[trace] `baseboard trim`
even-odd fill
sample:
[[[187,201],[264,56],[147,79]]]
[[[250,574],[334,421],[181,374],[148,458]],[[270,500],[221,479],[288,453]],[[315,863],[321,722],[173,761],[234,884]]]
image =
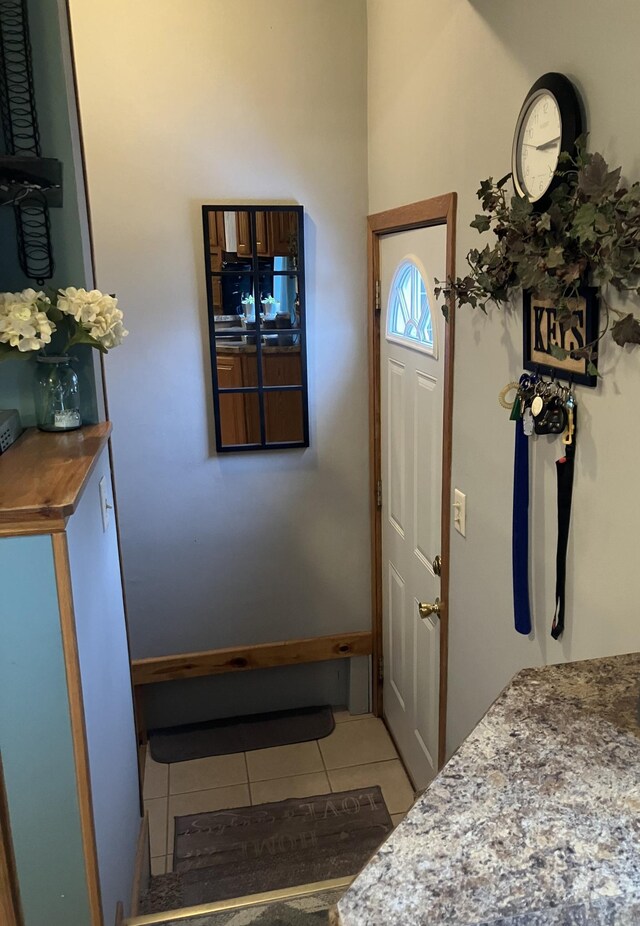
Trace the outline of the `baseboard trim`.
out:
[[[135,660],[132,664],[133,683],[136,687],[166,681],[258,669],[370,655],[372,651],[372,632],[366,631],[276,642]]]

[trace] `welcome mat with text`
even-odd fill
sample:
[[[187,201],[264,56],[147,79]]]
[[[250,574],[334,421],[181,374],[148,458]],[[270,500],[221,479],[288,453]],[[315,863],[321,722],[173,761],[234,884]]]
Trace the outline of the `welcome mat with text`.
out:
[[[392,830],[393,825],[379,786],[324,795],[179,817],[175,819],[174,873],[153,878],[145,907],[146,912],[159,912],[168,909],[162,895],[170,895],[173,906],[191,906],[305,884],[356,875]]]

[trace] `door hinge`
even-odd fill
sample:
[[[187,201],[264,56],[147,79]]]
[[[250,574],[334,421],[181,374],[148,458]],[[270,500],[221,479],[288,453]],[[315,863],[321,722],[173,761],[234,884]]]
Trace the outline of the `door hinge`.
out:
[[[381,480],[378,480],[376,486],[376,505],[379,510],[382,508],[382,484]]]
[[[384,681],[384,661],[383,656],[379,656],[378,661],[378,680],[380,683]]]
[[[381,287],[380,280],[375,280],[375,312],[380,314],[381,308]]]

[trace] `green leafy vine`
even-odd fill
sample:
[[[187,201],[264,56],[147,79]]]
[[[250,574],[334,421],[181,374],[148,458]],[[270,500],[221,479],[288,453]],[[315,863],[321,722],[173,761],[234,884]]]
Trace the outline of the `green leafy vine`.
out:
[[[504,306],[520,288],[532,290],[540,297],[554,300],[557,308],[557,323],[562,326],[569,323],[572,313],[568,300],[577,297],[579,288],[586,283],[604,288],[611,287],[621,293],[637,292],[640,281],[640,182],[627,187],[620,185],[621,167],[611,170],[601,153],[587,153],[584,136],[577,142],[575,159],[565,152],[561,153],[556,173],[561,181],[552,192],[547,211],[537,213],[530,201],[506,192],[511,173],[496,182],[492,178],[482,181],[477,192],[483,210],[470,225],[481,233],[492,231],[496,240],[482,249],[472,248],[467,255],[469,270],[466,276],[437,282],[434,295],[454,298],[457,304],[481,308],[486,314],[488,302]],[[591,375],[598,373],[593,362],[598,343],[609,330],[614,341],[621,346],[640,343],[640,323],[633,313],[625,313],[615,308],[601,294],[601,303],[605,310],[603,327],[595,340],[571,352],[555,345],[550,349],[558,359],[586,357]]]

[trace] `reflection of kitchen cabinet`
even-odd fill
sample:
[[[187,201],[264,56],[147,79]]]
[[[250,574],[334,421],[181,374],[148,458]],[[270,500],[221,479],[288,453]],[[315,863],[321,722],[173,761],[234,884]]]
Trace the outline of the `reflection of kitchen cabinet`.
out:
[[[224,212],[209,212],[208,217],[210,257],[210,268],[212,273],[220,272],[222,268],[223,251],[225,246]],[[220,277],[212,277],[213,314],[222,314],[223,309],[222,284]]]
[[[260,424],[258,398],[257,394],[233,394],[220,395],[220,425],[223,444],[243,444],[260,442]],[[257,369],[256,354],[245,352],[222,353],[219,347],[217,358],[218,385],[220,389],[247,386],[257,386]]]
[[[269,348],[263,351],[262,359],[263,365],[263,386],[281,386],[300,385],[302,380],[301,373],[301,359],[299,350],[280,350]]]
[[[297,253],[298,229],[298,214],[293,211],[255,211],[256,231],[256,253],[260,256],[292,256]],[[224,251],[228,250],[226,242],[224,217],[225,213],[221,210],[213,210],[208,213],[208,232],[211,257],[211,272],[221,271],[222,256]],[[237,239],[237,256],[253,256],[250,215],[248,211],[237,211],[235,215]]]
[[[210,248],[212,252],[219,247],[222,251],[225,247],[224,211],[213,211],[208,213],[209,239]]]
[[[238,212],[236,215],[237,239],[237,254],[240,256],[249,256],[252,254],[251,245],[250,219],[248,212]]]
[[[248,212],[237,212],[237,254],[240,256],[253,256],[251,238],[251,233],[250,216]],[[268,237],[267,220],[265,212],[256,212],[256,253],[260,256],[266,256],[270,254]]]
[[[288,211],[274,211],[269,213],[269,231],[270,253],[274,256],[294,256],[293,251],[297,254],[298,229],[297,224],[297,213]]]
[[[283,443],[303,440],[303,414],[302,393],[298,391],[265,392],[265,419],[266,439],[267,443]]]
[[[220,393],[220,428],[223,446],[260,443],[260,426],[259,397],[257,393]],[[264,392],[266,438],[268,442],[303,441],[303,418],[302,393],[296,391]],[[218,384],[220,389],[236,387],[257,387],[257,359],[255,351],[232,349],[225,353],[223,346],[218,346],[217,355]],[[263,379],[266,386],[296,385],[301,382],[301,357],[299,352],[271,350],[263,352]]]
[[[223,303],[222,280],[218,277],[214,277],[212,280],[212,285],[213,307],[214,315],[219,315],[224,314]]]
[[[256,253],[261,256],[265,256],[270,254],[268,238],[267,220],[265,212],[256,212]]]

